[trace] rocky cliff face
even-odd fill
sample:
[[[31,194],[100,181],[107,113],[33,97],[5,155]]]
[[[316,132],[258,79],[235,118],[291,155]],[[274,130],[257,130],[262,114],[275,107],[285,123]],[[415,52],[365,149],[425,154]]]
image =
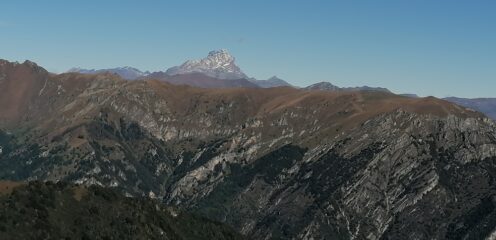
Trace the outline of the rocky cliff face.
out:
[[[201,59],[197,60],[189,60],[179,66],[173,67],[167,70],[166,73],[169,75],[173,75],[193,73],[201,73],[206,75],[212,77],[220,79],[243,79],[248,78],[240,69],[235,63],[235,59],[226,49],[220,49],[222,50],[211,51],[206,58]]]
[[[253,239],[439,239],[484,238],[492,233],[496,225],[493,180],[496,176],[496,124],[479,113],[433,98],[407,98],[384,92],[344,92],[306,91],[289,88],[255,89],[203,89],[170,85],[155,81],[126,82],[111,75],[88,76],[77,74],[45,75],[41,74],[23,93],[31,100],[28,109],[22,104],[5,112],[17,116],[1,121],[5,131],[0,132],[0,178],[14,180],[31,179],[61,180],[115,187],[132,196],[147,195],[162,198],[166,203],[183,207],[228,224]],[[2,84],[22,83],[20,75],[5,71]],[[37,70],[28,64],[19,66],[6,63],[9,69],[34,74]],[[0,94],[13,94],[0,88]]]
[[[236,227],[244,233],[261,239],[294,237],[304,239],[318,238],[371,239],[387,238],[396,239],[450,239],[468,236],[485,236],[491,232],[496,222],[492,202],[494,191],[492,187],[496,149],[493,123],[462,119],[452,116],[446,118],[430,117],[399,111],[370,120],[358,129],[351,130],[337,140],[322,140],[320,144],[308,149],[293,145],[285,145],[265,155],[248,165],[227,162],[225,177],[213,176],[202,179],[207,169],[196,170],[173,187],[173,191],[165,197],[170,203],[185,204]],[[478,213],[481,219],[474,219],[469,215]],[[476,210],[485,204],[489,204],[488,209]],[[485,228],[479,225],[486,222]]]

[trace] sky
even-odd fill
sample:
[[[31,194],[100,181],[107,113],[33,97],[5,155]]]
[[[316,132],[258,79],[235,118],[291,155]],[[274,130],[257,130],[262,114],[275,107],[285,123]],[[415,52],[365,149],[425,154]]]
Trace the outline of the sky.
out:
[[[131,66],[144,70],[157,71],[181,64],[186,60],[202,58],[214,49],[228,49],[236,59],[236,63],[248,75],[261,80],[275,75],[297,86],[304,86],[325,80],[342,87],[367,85],[385,87],[397,93],[415,93],[423,96],[496,97],[496,0],[373,0],[368,1],[294,0],[210,0],[155,1],[151,0],[108,0],[62,1],[62,0],[0,1],[0,58],[15,61],[33,60],[51,72],[63,72],[73,67],[101,69],[122,66]]]

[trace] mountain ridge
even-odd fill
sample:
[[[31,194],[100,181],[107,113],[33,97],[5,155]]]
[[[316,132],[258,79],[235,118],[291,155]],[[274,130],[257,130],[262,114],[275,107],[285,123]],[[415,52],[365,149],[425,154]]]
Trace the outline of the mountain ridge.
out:
[[[293,86],[284,80],[275,76],[273,76],[266,80],[259,80],[252,78],[251,78],[248,80],[254,83],[260,87],[264,88],[279,87],[291,87]]]
[[[111,73],[116,74],[123,78],[123,79],[130,80],[136,80],[136,79],[144,77],[150,74],[152,72],[146,71],[142,71],[138,69],[133,67],[126,66],[124,67],[120,67],[104,69],[100,69],[96,70],[94,69],[72,68],[67,71],[67,73],[74,72],[85,74],[95,74],[108,72]]]
[[[259,88],[259,86],[255,83],[243,78],[239,79],[222,79],[211,77],[202,73],[188,73],[173,75],[169,75],[163,72],[155,72],[142,79],[145,80],[158,80],[172,84],[177,85],[186,85],[194,87],[207,88],[237,88],[241,87],[252,88]]]
[[[85,74],[95,74],[108,72],[116,74],[127,80],[156,79],[166,81],[175,84],[183,84],[196,87],[217,88],[242,87],[256,87],[252,85],[254,84],[259,87],[266,88],[272,87],[291,86],[290,84],[283,80],[274,76],[266,80],[258,80],[253,78],[249,78],[235,63],[235,58],[225,49],[210,51],[206,58],[195,60],[188,60],[179,66],[169,68],[165,71],[160,71],[154,72],[144,71],[131,67],[122,67],[94,70],[96,69],[71,68],[66,72],[75,72]],[[205,82],[201,82],[202,78]],[[177,81],[181,79],[184,81]],[[226,81],[231,80],[232,82]]]
[[[57,75],[48,74],[30,64],[20,65],[7,63],[0,66],[0,96],[12,106],[8,111],[1,109],[0,134],[0,179],[66,181],[86,185],[99,185],[112,187],[130,196],[157,196],[168,204],[196,212],[227,224],[251,239],[279,238],[284,239],[406,239],[410,238],[427,239],[479,238],[488,236],[496,226],[496,209],[490,200],[496,195],[492,187],[496,174],[496,123],[477,112],[435,97],[411,98],[380,91],[313,91],[288,87],[270,88],[238,88],[210,89],[175,85],[155,80],[126,81],[113,74],[88,75],[73,73]],[[12,102],[20,91],[30,102]]]
[[[486,115],[494,120],[496,120],[496,98],[463,98],[453,97],[449,97],[447,98],[443,98],[443,99],[460,105],[469,108],[479,111],[486,114]]]
[[[358,87],[339,87],[329,82],[320,82],[313,84],[306,87],[304,89],[308,90],[312,90],[333,91],[369,91],[386,92],[390,92],[387,88],[377,87],[362,86]]]

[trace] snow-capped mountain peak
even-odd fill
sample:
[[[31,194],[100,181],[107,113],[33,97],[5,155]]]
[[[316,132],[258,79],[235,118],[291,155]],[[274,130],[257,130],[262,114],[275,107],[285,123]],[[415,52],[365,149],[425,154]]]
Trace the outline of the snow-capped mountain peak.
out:
[[[225,49],[210,51],[206,58],[195,60],[189,60],[179,66],[173,67],[167,70],[167,75],[174,75],[192,73],[201,73],[211,77],[222,79],[235,79],[248,78],[235,63],[235,58]]]
[[[209,52],[209,53],[206,59],[216,64],[220,67],[225,66],[227,66],[231,64],[234,64],[235,59],[226,49],[222,49],[220,50],[216,50]]]

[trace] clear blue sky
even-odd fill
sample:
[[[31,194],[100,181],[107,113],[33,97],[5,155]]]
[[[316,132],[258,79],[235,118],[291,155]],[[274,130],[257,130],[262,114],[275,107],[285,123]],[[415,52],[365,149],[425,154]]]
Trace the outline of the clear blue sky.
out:
[[[103,68],[129,65],[144,70],[162,70],[181,63],[187,59],[200,58],[213,49],[226,48],[237,58],[237,63],[248,75],[261,79],[276,75],[294,84],[302,86],[321,81],[329,81],[340,86],[370,85],[386,87],[398,93],[416,93],[423,95],[473,97],[496,97],[496,0],[417,0],[323,1],[257,0],[235,1],[187,1],[117,1],[105,0],[93,1],[17,0],[0,2],[0,58],[14,61],[33,60],[53,72],[62,72],[72,67]]]

